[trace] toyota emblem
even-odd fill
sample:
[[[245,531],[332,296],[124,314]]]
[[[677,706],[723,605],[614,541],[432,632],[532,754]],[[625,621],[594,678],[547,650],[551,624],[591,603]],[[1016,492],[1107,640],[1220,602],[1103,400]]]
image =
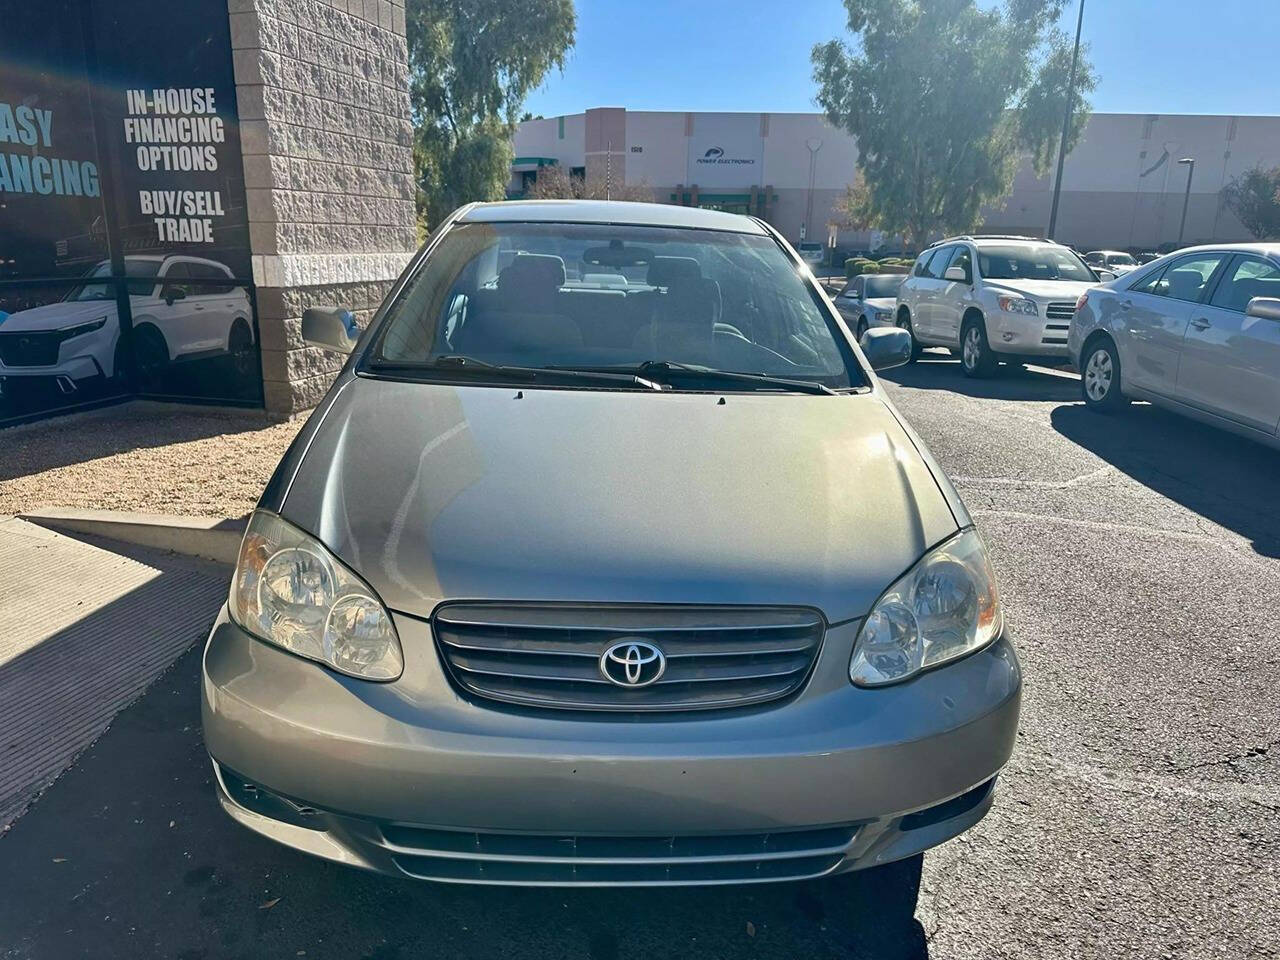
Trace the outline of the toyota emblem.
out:
[[[643,687],[655,682],[665,673],[666,657],[659,648],[649,642],[635,638],[627,638],[614,643],[605,650],[599,661],[600,673],[610,682],[623,687]]]

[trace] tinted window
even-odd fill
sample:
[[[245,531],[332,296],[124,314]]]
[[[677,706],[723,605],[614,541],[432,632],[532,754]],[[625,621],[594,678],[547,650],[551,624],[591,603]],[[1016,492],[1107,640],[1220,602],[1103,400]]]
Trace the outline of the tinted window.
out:
[[[213,264],[189,262],[187,266],[190,278],[201,282],[193,287],[193,293],[197,295],[204,295],[223,294],[229,292],[233,286],[229,279],[225,270]]]
[[[866,278],[866,297],[870,299],[879,298],[894,298],[898,295],[899,289],[905,277],[900,275],[876,275]]]
[[[927,276],[937,279],[941,279],[946,268],[956,248],[952,246],[948,246],[939,249],[930,260],[927,267]]]
[[[972,278],[972,264],[970,250],[962,245],[956,255],[948,266],[962,268],[965,272],[966,277]]]
[[[1247,307],[1249,301],[1255,297],[1280,297],[1280,269],[1272,262],[1250,257],[1240,257],[1229,269],[1228,274],[1219,285],[1211,301],[1214,306],[1243,313]]]
[[[1160,283],[1165,271],[1164,266],[1153,270],[1128,287],[1131,291],[1137,293],[1143,293],[1155,295],[1162,295],[1163,288]]]
[[[861,296],[864,281],[864,277],[857,277],[850,282],[842,293],[842,296],[849,299],[856,299]]]
[[[1066,248],[1054,245],[1035,245],[1027,244],[1016,246],[985,246],[978,249],[978,256],[981,275],[989,279],[1057,280],[1096,282],[1094,274],[1075,253]]]
[[[467,223],[451,228],[391,308],[371,350],[371,364],[427,364],[444,355],[463,355],[492,364],[544,367],[634,368],[645,360],[700,365],[722,370],[818,380],[832,387],[862,385],[863,379],[839,328],[779,246],[770,237],[726,232],[615,225],[532,223]],[[614,268],[626,282],[606,289],[579,278]]]

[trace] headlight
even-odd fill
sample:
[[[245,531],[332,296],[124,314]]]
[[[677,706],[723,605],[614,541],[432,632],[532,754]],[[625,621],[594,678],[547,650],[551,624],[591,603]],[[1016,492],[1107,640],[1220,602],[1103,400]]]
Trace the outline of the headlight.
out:
[[[1002,615],[994,574],[978,530],[969,528],[932,550],[881,596],[860,628],[850,665],[850,679],[859,686],[870,687],[899,682],[928,669],[977,651],[995,638],[1002,628]]]
[[[326,664],[338,672],[363,679],[384,681],[397,679],[403,671],[403,655],[391,618],[371,588],[333,556],[320,542],[273,514],[256,510],[244,535],[232,583],[228,609],[233,619],[249,633],[301,656]]]
[[[60,338],[65,340],[100,329],[105,325],[107,318],[108,317],[104,316],[96,320],[64,328],[59,331]]]
[[[1025,298],[1001,296],[996,299],[1002,312],[1031,315],[1038,315],[1038,309],[1035,302]]]
[[[877,310],[875,313],[875,320],[882,322],[887,322],[891,320],[893,315],[891,311],[883,310]]]

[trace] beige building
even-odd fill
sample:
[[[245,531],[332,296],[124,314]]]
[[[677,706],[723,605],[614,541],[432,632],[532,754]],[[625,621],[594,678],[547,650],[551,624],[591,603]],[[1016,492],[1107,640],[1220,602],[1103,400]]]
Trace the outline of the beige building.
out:
[[[830,224],[840,219],[835,206],[853,176],[858,156],[856,140],[815,113],[706,113],[635,111],[606,106],[571,115],[526,121],[517,128],[510,196],[521,196],[543,166],[554,163],[599,181],[646,185],[659,201],[708,207],[762,216],[792,240],[827,241]],[[1152,248],[1177,241],[1188,168],[1177,163],[1183,156],[1196,158],[1185,232],[1185,242],[1251,240],[1240,221],[1220,204],[1219,191],[1230,178],[1259,163],[1280,165],[1280,117],[1113,114],[1094,114],[1079,145],[1066,160],[1057,238],[1080,248]],[[1049,216],[1051,179],[1037,177],[1025,163],[1005,204],[989,211],[983,230],[1043,236]],[[839,245],[862,248],[895,241],[861,232],[839,231]]]

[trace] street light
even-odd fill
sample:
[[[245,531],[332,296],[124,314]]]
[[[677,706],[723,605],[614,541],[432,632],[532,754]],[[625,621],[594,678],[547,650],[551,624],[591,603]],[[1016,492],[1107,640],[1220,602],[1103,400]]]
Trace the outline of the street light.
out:
[[[1061,139],[1059,145],[1056,176],[1052,198],[1050,217],[1046,238],[1051,240],[1055,237],[1066,148],[1074,102],[1074,90],[1081,39],[1084,4],[1084,0],[1080,0],[1076,33],[1068,84],[1066,103]]]
[[[1181,248],[1183,241],[1193,174],[1196,160],[1191,157],[1183,157],[1176,162],[1181,165],[1187,165],[1188,172],[1178,240],[1178,247]]]

